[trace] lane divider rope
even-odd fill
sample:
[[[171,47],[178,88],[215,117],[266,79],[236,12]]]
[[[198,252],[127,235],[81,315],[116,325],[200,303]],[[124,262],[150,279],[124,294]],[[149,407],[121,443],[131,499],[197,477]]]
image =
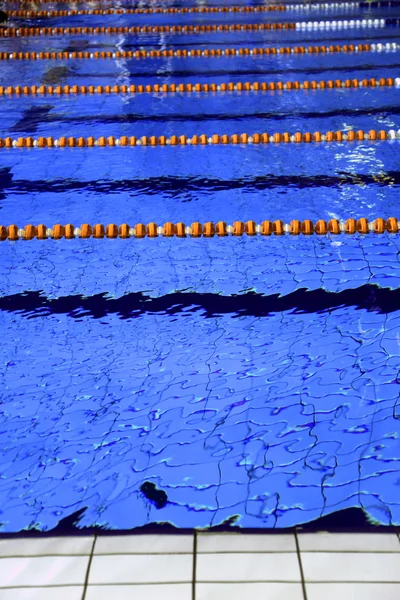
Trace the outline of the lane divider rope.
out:
[[[30,148],[103,147],[167,146],[206,145],[250,145],[288,143],[295,143],[348,142],[359,141],[396,140],[400,139],[400,131],[388,130],[371,130],[367,133],[362,130],[351,130],[344,133],[340,131],[329,131],[324,134],[320,132],[311,133],[307,132],[303,133],[299,132],[292,134],[287,132],[270,134],[266,133],[220,135],[216,134],[209,136],[205,134],[195,135],[188,137],[184,135],[173,135],[168,138],[164,136],[143,136],[139,138],[132,136],[123,136],[117,139],[113,136],[96,138],[92,137],[61,137],[57,139],[50,137],[40,137],[36,139],[30,137],[8,138],[0,138],[0,148]]]
[[[323,29],[360,28],[400,26],[400,18],[387,18],[385,19],[359,19],[345,20],[323,21],[295,22],[295,30],[314,29]]]
[[[17,97],[23,95],[75,95],[80,94],[84,95],[91,94],[148,93],[205,92],[203,93],[234,91],[274,91],[279,90],[293,91],[305,89],[319,90],[341,88],[359,88],[368,87],[372,88],[390,86],[400,87],[400,78],[382,78],[378,79],[373,78],[361,80],[355,79],[318,81],[290,82],[251,82],[196,84],[182,84],[128,85],[85,86],[69,85],[56,87],[43,85],[23,86],[0,86],[0,96],[5,95]]]
[[[133,228],[128,224],[123,224],[119,226],[112,224],[105,226],[101,224],[94,225],[84,224],[79,227],[69,224],[65,225],[57,224],[50,228],[43,224],[26,226],[21,228],[14,224],[7,226],[0,226],[0,241],[31,240],[35,238],[40,240],[49,239],[98,238],[121,239],[136,238],[177,237],[181,238],[190,237],[197,238],[204,237],[208,238],[212,237],[241,236],[245,234],[249,236],[292,235],[301,235],[354,234],[358,233],[363,234],[373,233],[378,234],[399,232],[399,223],[396,218],[391,217],[386,220],[382,218],[378,218],[371,222],[364,218],[357,219],[351,218],[343,222],[333,218],[329,221],[319,220],[315,223],[310,220],[294,220],[286,224],[282,220],[270,221],[266,220],[259,224],[254,221],[241,222],[237,221],[228,226],[223,220],[216,223],[210,222],[203,224],[195,222],[188,226],[181,222],[177,223],[168,222],[160,226],[153,222],[146,225],[138,222]]]
[[[264,5],[252,6],[212,6],[194,7],[140,8],[122,9],[118,8],[82,10],[58,11],[51,10],[47,11],[29,10],[13,10],[7,11],[10,17],[31,17],[64,16],[91,14],[159,14],[172,13],[176,14],[191,13],[246,12],[260,12],[279,11],[284,12],[293,10],[297,11],[350,9],[365,8],[388,8],[400,6],[400,2],[396,0],[392,1],[370,2],[311,3],[307,4]],[[26,4],[48,4],[51,0],[35,0],[35,2],[29,2]],[[70,1],[65,4],[71,3],[75,5],[80,3]],[[103,4],[109,3],[103,0]],[[115,0],[108,0],[112,2]]]
[[[147,7],[135,8],[113,8],[81,9],[53,10],[29,10],[23,9],[6,11],[10,17],[33,17],[37,18],[50,17],[86,15],[117,15],[140,14],[184,14],[225,13],[247,13],[279,11],[284,12],[288,10],[288,7],[284,5],[271,5],[243,6],[233,5],[231,6],[172,7],[162,8],[151,8]]]
[[[238,24],[182,25],[153,25],[105,27],[82,26],[74,27],[35,27],[7,28],[0,29],[0,37],[24,37],[43,36],[74,35],[113,34],[168,33],[202,34],[204,33],[223,32],[261,31],[273,29],[275,30],[290,29],[295,30],[297,24],[293,23],[257,23],[253,24]]]
[[[335,10],[365,8],[369,9],[374,8],[388,8],[400,6],[400,2],[396,0],[394,1],[370,2],[360,1],[362,2],[355,2],[323,3],[291,4],[285,5],[286,10],[306,11],[315,10]]]
[[[329,29],[352,28],[387,27],[392,26],[398,27],[400,23],[400,18],[390,18],[386,19],[368,19],[354,20],[295,22],[271,23],[229,24],[189,25],[152,25],[116,27],[94,27],[90,26],[66,27],[38,27],[4,28],[0,29],[0,37],[22,37],[94,34],[117,34],[124,33],[128,34],[151,33],[172,33],[199,34],[217,32],[232,32],[278,30]]]
[[[0,52],[0,60],[56,60],[79,59],[127,59],[132,58],[139,59],[175,57],[180,58],[196,58],[203,57],[212,58],[246,56],[273,56],[285,54],[293,54],[300,55],[313,54],[328,55],[332,53],[369,52],[394,52],[400,50],[400,44],[394,43],[375,43],[371,44],[357,44],[321,46],[309,46],[250,48],[246,47],[236,48],[193,49],[161,50],[111,51],[81,52],[77,51],[71,52]]]
[[[53,86],[49,85],[15,86],[0,86],[0,96],[16,97],[35,95],[49,95],[64,96],[68,95],[117,94],[188,93],[240,92],[245,91],[263,92],[268,91],[280,91],[317,90],[351,88],[358,89],[368,87],[370,88],[400,86],[400,77],[394,78],[373,78],[360,80],[358,79],[310,81],[268,82],[249,82],[207,83],[203,84],[197,83],[180,83],[147,85],[133,84],[129,85],[81,86],[75,85]]]

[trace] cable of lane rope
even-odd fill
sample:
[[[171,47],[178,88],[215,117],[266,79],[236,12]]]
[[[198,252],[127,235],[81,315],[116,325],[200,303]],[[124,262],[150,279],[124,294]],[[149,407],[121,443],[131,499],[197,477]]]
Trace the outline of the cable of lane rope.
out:
[[[100,94],[134,94],[175,93],[194,93],[236,92],[251,91],[255,92],[278,91],[318,90],[350,88],[359,89],[368,87],[374,89],[381,87],[400,87],[400,77],[396,78],[373,78],[360,80],[358,79],[310,81],[268,82],[204,83],[180,83],[145,85],[130,85],[80,86],[76,85],[52,86],[41,85],[23,86],[0,86],[0,96],[5,96],[17,98],[22,96],[39,95],[67,96]]]
[[[367,133],[362,130],[351,130],[344,133],[340,131],[329,131],[324,134],[320,132],[298,132],[291,134],[287,132],[270,134],[266,133],[242,134],[216,134],[209,136],[205,134],[195,135],[188,137],[184,135],[173,135],[168,138],[164,136],[143,136],[139,138],[132,136],[123,136],[119,138],[112,136],[95,138],[91,137],[61,137],[57,139],[50,137],[40,137],[36,139],[30,137],[8,138],[0,138],[0,148],[4,149],[19,148],[61,148],[125,147],[185,146],[224,145],[252,145],[305,143],[371,141],[394,140],[400,140],[400,131],[388,130],[371,130]]]
[[[0,226],[0,241],[32,240],[35,238],[40,240],[51,239],[96,238],[121,239],[136,238],[177,237],[181,238],[190,237],[198,238],[203,237],[249,236],[298,235],[357,234],[366,234],[373,233],[378,234],[399,232],[399,224],[397,218],[391,217],[386,220],[382,218],[378,218],[371,222],[364,218],[357,219],[351,218],[343,222],[333,218],[329,221],[319,220],[315,223],[310,220],[293,220],[289,223],[285,223],[281,220],[270,221],[266,220],[259,224],[254,221],[241,222],[237,221],[228,226],[224,221],[201,223],[195,222],[188,226],[181,222],[177,223],[167,222],[162,227],[153,222],[146,225],[139,223],[132,227],[126,223],[119,226],[115,224],[110,224],[105,227],[101,224],[94,225],[84,224],[79,227],[69,224],[65,225],[57,224],[50,228],[43,224],[26,226],[21,228],[14,224],[7,226]]]
[[[160,25],[113,27],[89,27],[85,26],[73,27],[38,27],[4,28],[0,29],[0,37],[27,37],[68,35],[117,34],[124,33],[129,34],[152,33],[172,33],[177,34],[182,33],[187,34],[220,33],[250,31],[285,30],[290,31],[307,29],[366,28],[374,27],[380,28],[400,25],[400,18],[391,18],[387,19],[374,19],[327,21],[294,22],[272,23],[228,24],[188,25]]]
[[[220,48],[203,49],[156,50],[116,51],[97,51],[92,53],[87,51],[61,52],[0,52],[0,60],[56,60],[79,59],[139,59],[176,57],[177,58],[197,58],[201,57],[214,58],[244,56],[273,56],[285,54],[305,55],[310,54],[328,55],[332,53],[371,52],[394,52],[400,50],[400,44],[394,43],[374,43],[372,44],[357,44],[321,46],[309,46],[250,48],[245,47],[220,49]]]
[[[199,13],[242,12],[262,12],[279,11],[283,12],[293,10],[298,11],[351,9],[364,8],[388,8],[400,6],[400,1],[386,1],[381,2],[357,2],[323,3],[295,4],[277,5],[241,6],[234,5],[228,6],[175,7],[161,8],[149,8],[149,7],[121,9],[112,7],[107,9],[76,9],[60,11],[52,10],[28,10],[24,9],[7,11],[10,17],[40,17],[67,16],[93,14],[95,15],[104,14],[172,14]],[[50,0],[35,0],[34,4],[47,4]],[[78,3],[73,2],[74,5]]]

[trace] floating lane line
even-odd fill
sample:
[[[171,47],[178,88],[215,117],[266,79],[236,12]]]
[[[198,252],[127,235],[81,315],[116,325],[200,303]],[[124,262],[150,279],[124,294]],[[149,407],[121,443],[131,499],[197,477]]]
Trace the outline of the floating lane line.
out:
[[[6,11],[10,17],[23,17],[34,18],[57,17],[88,15],[118,15],[141,14],[192,14],[225,13],[253,13],[285,11],[290,10],[286,5],[269,5],[247,6],[231,5],[233,6],[213,6],[191,7],[178,7],[156,8],[143,7],[139,8],[116,8],[112,7],[108,8],[86,9],[48,10],[29,10],[23,9]]]
[[[351,88],[358,89],[367,87],[374,89],[381,87],[400,87],[400,77],[396,78],[373,78],[360,80],[358,79],[310,81],[276,82],[253,82],[207,83],[203,84],[197,83],[180,83],[145,85],[129,85],[81,86],[75,85],[53,86],[49,85],[15,86],[0,86],[0,96],[5,96],[17,98],[24,96],[44,96],[48,95],[59,96],[71,96],[82,95],[86,97],[93,95],[126,94],[187,93],[246,92],[251,91],[255,92],[280,91],[317,90]]]
[[[143,7],[141,8],[116,8],[112,7],[103,9],[82,9],[60,10],[28,10],[24,9],[7,11],[10,17],[37,17],[41,18],[45,17],[62,16],[89,15],[136,14],[177,14],[196,13],[200,14],[209,13],[228,13],[233,12],[246,13],[280,11],[285,12],[293,10],[306,12],[310,11],[327,10],[353,10],[359,8],[390,8],[400,6],[400,1],[384,1],[382,2],[356,2],[324,3],[296,4],[272,5],[244,6],[233,5],[229,6],[176,7],[158,8]],[[34,5],[41,4],[47,4],[50,0],[35,0],[35,2],[29,3]],[[77,2],[70,2],[75,6]]]
[[[385,52],[397,52],[400,48],[400,44],[394,43],[374,43],[370,44],[348,44],[341,46],[335,45],[281,47],[251,48],[246,47],[236,48],[195,49],[161,50],[111,51],[100,51],[90,52],[86,51],[62,52],[0,52],[0,61],[13,60],[57,60],[80,59],[130,59],[167,58],[171,57],[182,58],[200,58],[205,57],[210,58],[256,56],[273,56],[285,54],[305,55],[310,54],[318,54],[324,56],[334,53]]]
[[[21,240],[70,239],[76,238],[87,239],[92,237],[97,239],[106,238],[111,239],[120,238],[124,239],[137,238],[176,237],[180,238],[191,237],[198,238],[203,237],[210,238],[215,236],[220,237],[233,236],[237,237],[245,235],[252,237],[259,235],[264,236],[302,235],[353,234],[367,234],[400,233],[399,224],[397,218],[391,217],[386,220],[382,218],[378,218],[371,222],[364,218],[357,219],[351,218],[344,221],[333,219],[329,221],[319,220],[315,223],[310,220],[292,220],[289,224],[281,220],[271,221],[266,220],[259,224],[254,221],[241,222],[236,220],[231,226],[222,221],[216,223],[210,222],[203,224],[195,222],[188,226],[181,222],[177,223],[167,222],[162,227],[153,222],[146,225],[139,222],[133,227],[125,223],[119,226],[112,224],[105,226],[101,224],[94,225],[84,224],[79,227],[69,224],[63,225],[57,224],[50,228],[43,224],[26,226],[21,228],[14,224],[7,226],[0,226],[0,241],[8,240],[13,241]]]
[[[290,4],[284,5],[286,11],[292,10],[306,12],[320,10],[353,10],[359,8],[366,8],[369,10],[373,8],[391,8],[400,6],[400,2],[396,0],[395,1],[371,2],[338,2],[323,3],[325,2],[318,3],[296,4]]]
[[[157,33],[190,34],[199,34],[217,32],[263,31],[271,29],[282,30],[296,30],[296,23],[257,23],[253,24],[221,24],[199,25],[156,25],[105,27],[80,26],[76,27],[36,27],[6,28],[0,29],[0,37],[28,37],[45,36],[78,35],[125,34]]]
[[[0,138],[0,149],[25,148],[61,148],[128,147],[182,146],[227,145],[253,145],[303,143],[340,142],[396,140],[400,140],[400,130],[370,130],[369,132],[351,130],[346,132],[338,131],[329,131],[324,134],[320,132],[297,132],[293,134],[287,132],[270,134],[266,133],[243,134],[215,134],[211,136],[204,134],[195,135],[188,137],[184,135],[158,136],[143,136],[139,138],[132,136],[122,136],[118,139],[113,136],[95,138],[91,137],[62,137],[54,139],[53,137],[40,137],[36,139],[31,137],[8,138]]]
[[[90,26],[66,27],[30,27],[12,28],[8,27],[0,29],[0,37],[26,37],[49,36],[71,35],[128,34],[155,33],[192,34],[217,33],[281,30],[291,31],[317,29],[379,28],[396,27],[400,26],[400,18],[390,18],[388,19],[364,19],[350,20],[295,22],[270,23],[229,24],[189,25],[152,25],[116,27],[94,27]]]
[[[369,28],[373,27],[377,28],[386,27],[398,27],[400,23],[400,18],[373,19],[367,19],[336,20],[328,21],[303,21],[295,23],[295,30],[324,29],[361,28]]]

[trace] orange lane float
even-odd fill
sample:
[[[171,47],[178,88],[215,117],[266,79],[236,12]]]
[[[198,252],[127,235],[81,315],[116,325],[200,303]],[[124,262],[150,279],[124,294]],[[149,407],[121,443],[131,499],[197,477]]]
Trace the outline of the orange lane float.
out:
[[[320,9],[325,10],[330,9],[337,10],[338,6],[333,3],[325,4],[318,2],[302,4],[296,3],[297,4],[273,5],[250,7],[228,6],[227,8],[234,12],[243,8],[245,12],[266,11],[284,11],[297,10],[306,11]],[[208,7],[203,7],[173,8],[165,8],[160,10],[164,12],[174,11],[195,12],[220,12],[220,7],[212,6]],[[374,0],[371,8],[389,8],[398,6],[397,0],[385,0],[381,2]],[[366,2],[352,2],[345,1],[340,3],[340,9],[366,8]],[[52,3],[51,0],[23,0],[22,4],[42,5]],[[83,0],[70,0],[63,3],[69,5],[86,4]],[[114,0],[101,0],[98,2],[104,5],[114,4]],[[160,9],[147,8],[134,10],[148,10],[152,12],[156,11]],[[221,12],[226,12],[226,8],[225,10]]]
[[[391,27],[400,25],[400,19],[396,18],[386,19],[360,19],[328,21],[273,22],[253,23],[237,23],[186,25],[152,25],[108,27],[79,26],[75,27],[5,27],[2,31],[2,37],[10,37],[21,36],[26,37],[42,35],[110,34],[133,33],[177,33],[196,34],[208,32],[266,31],[271,30],[304,30],[327,29],[331,27]]]
[[[50,229],[43,224],[35,226],[30,224],[21,229],[15,224],[7,226],[0,226],[0,241],[34,240],[83,238],[87,239],[92,237],[97,239],[136,238],[141,239],[147,237],[152,238],[161,237],[223,237],[231,235],[235,237],[244,235],[253,236],[310,235],[367,234],[399,233],[399,223],[396,218],[392,217],[386,219],[378,218],[373,221],[369,221],[365,218],[356,219],[352,218],[342,221],[335,219],[329,221],[321,220],[314,222],[310,220],[293,220],[289,223],[285,223],[281,220],[271,221],[266,220],[259,224],[254,221],[241,222],[237,221],[231,226],[222,221],[216,223],[208,222],[204,224],[195,222],[188,226],[181,222],[175,224],[167,221],[162,227],[153,222],[146,225],[139,223],[132,227],[125,223],[118,226],[112,223],[105,226],[101,224],[94,225],[84,224],[79,227],[69,224],[65,225],[57,224]]]
[[[175,57],[182,58],[198,58],[205,57],[210,58],[254,56],[258,57],[262,56],[275,57],[286,54],[304,55],[313,54],[324,56],[334,53],[372,52],[376,51],[379,44],[350,44],[341,46],[337,45],[321,46],[265,47],[251,48],[245,47],[206,49],[182,48],[178,50],[152,50],[100,51],[91,52],[87,51],[58,52],[54,51],[42,52],[0,52],[0,60],[39,60],[98,59],[155,59]],[[400,44],[390,44],[383,49],[391,52],[400,49]]]
[[[0,28],[0,37],[6,37],[8,38],[17,37],[57,36],[74,35],[104,35],[154,33],[170,33],[199,34],[217,32],[231,32],[277,30],[296,30],[296,23],[292,22],[277,23],[222,24],[194,25],[151,25],[107,27],[80,26],[74,27],[26,27],[14,28],[8,27]]]
[[[286,132],[269,134],[265,132],[250,134],[246,133],[238,134],[215,134],[211,136],[204,134],[195,135],[190,138],[184,135],[173,135],[168,138],[164,136],[143,136],[139,138],[134,136],[117,138],[110,136],[106,138],[102,136],[96,139],[92,137],[61,137],[57,139],[50,137],[40,137],[36,139],[31,137],[9,138],[0,138],[0,149],[27,148],[103,147],[172,146],[232,145],[246,145],[304,143],[379,141],[400,139],[400,131],[388,130],[371,130],[367,132],[360,130],[356,131],[352,130],[346,132],[336,131],[329,131],[325,133],[317,132],[297,132],[293,134]]]
[[[231,6],[211,6],[191,7],[141,8],[116,8],[112,7],[108,8],[86,9],[56,10],[52,9],[48,10],[29,10],[25,9],[13,10],[7,10],[8,16],[12,18],[26,17],[31,18],[59,17],[89,15],[117,15],[140,14],[190,14],[195,13],[199,14],[210,13],[255,13],[277,11],[283,12],[287,10],[286,6],[282,5],[274,5],[242,6],[233,5]]]
[[[254,91],[259,92],[274,91],[323,90],[341,88],[352,88],[359,89],[365,87],[377,88],[394,86],[397,82],[392,78],[372,78],[360,80],[356,79],[318,81],[268,82],[211,83],[202,84],[198,83],[182,83],[143,85],[116,85],[96,86],[60,85],[54,86],[50,85],[14,86],[0,86],[0,96],[16,97],[31,95],[52,95],[56,96],[67,95],[115,94],[172,93],[185,93],[201,92],[205,93]]]

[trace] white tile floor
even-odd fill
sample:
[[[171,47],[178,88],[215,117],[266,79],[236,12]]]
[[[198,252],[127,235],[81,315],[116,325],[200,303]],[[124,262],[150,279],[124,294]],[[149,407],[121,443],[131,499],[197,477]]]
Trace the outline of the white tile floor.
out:
[[[162,595],[163,600],[241,600],[246,597],[255,600],[352,600],[400,599],[400,542],[397,533],[348,534],[306,533],[299,532],[278,534],[198,533],[194,535],[140,535],[56,538],[40,538],[0,540],[0,600],[136,600],[152,600]]]

